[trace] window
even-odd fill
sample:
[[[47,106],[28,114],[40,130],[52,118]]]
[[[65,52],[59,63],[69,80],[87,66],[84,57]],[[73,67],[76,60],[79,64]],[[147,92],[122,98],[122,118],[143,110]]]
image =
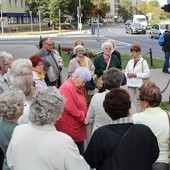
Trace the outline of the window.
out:
[[[9,5],[12,6],[12,0],[9,0]]]

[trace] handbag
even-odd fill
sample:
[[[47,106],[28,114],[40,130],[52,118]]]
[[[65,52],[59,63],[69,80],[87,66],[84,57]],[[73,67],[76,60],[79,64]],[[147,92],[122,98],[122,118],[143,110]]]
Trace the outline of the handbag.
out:
[[[103,86],[103,80],[102,75],[100,76],[97,75],[94,80],[94,82],[96,86],[96,88],[100,90]],[[107,62],[106,71],[108,69],[111,59],[111,55],[108,63]]]
[[[151,83],[151,79],[148,77],[146,78],[142,78],[143,84],[147,84]],[[144,59],[142,62],[142,73],[144,73],[143,63]]]
[[[85,88],[88,90],[94,90],[95,88],[95,84],[93,78],[91,78],[91,80],[86,82],[85,84]]]

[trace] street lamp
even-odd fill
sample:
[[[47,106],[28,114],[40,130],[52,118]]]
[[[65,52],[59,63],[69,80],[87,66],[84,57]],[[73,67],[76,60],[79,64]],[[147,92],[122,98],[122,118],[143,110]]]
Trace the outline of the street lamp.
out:
[[[33,32],[33,28],[32,21],[32,11],[29,11],[31,23],[31,32]]]
[[[99,41],[100,40],[99,37],[99,19],[100,17],[98,12],[98,16],[97,29],[97,40]],[[99,7],[99,0],[97,0],[97,7],[99,10],[100,5]]]
[[[41,33],[41,13],[40,8],[38,13],[39,15],[39,30]]]
[[[82,27],[81,16],[82,18],[81,14],[82,16],[81,5],[81,0],[79,0],[79,5],[78,9],[79,7],[78,13],[79,17],[77,18],[79,18],[78,25],[78,30],[80,30],[81,32]]]
[[[60,8],[58,13],[59,17],[59,35],[61,32],[61,12]]]
[[[3,0],[0,1],[1,5],[1,9],[0,7],[1,13],[1,32],[3,36],[4,31],[3,18]]]

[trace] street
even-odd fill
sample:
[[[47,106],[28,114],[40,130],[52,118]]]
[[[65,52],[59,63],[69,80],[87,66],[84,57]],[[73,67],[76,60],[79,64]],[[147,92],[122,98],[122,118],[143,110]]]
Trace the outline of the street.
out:
[[[84,31],[86,32],[82,34],[69,34],[63,33],[60,35],[55,34],[49,35],[41,35],[42,37],[47,36],[51,36],[54,40],[56,45],[60,43],[61,46],[74,47],[74,41],[77,39],[83,39],[85,42],[85,48],[94,50],[101,51],[101,44],[107,40],[108,39],[114,39],[117,45],[117,50],[120,52],[125,53],[129,53],[129,49],[132,44],[137,43],[142,47],[142,55],[148,53],[150,48],[152,49],[153,57],[158,58],[163,58],[164,55],[160,47],[157,42],[157,39],[150,39],[149,32],[148,30],[146,35],[142,34],[134,35],[126,34],[125,31],[123,23],[122,25],[104,27],[100,28],[100,39],[99,41],[95,40],[97,39],[97,30],[95,30],[96,35],[91,35],[91,30]],[[20,58],[22,57],[27,58],[31,55],[37,52],[37,47],[40,37],[40,35],[28,35],[26,36],[4,37],[0,37],[0,50],[3,51],[7,51],[11,53],[14,57],[15,58]]]

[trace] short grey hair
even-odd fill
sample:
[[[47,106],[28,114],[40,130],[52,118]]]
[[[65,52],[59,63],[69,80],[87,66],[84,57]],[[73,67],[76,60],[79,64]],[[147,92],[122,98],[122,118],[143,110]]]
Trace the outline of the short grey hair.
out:
[[[113,88],[118,88],[120,87],[123,80],[123,74],[119,69],[115,68],[110,68],[106,70],[103,75],[103,81],[105,89],[111,90]]]
[[[101,48],[103,52],[105,48],[111,48],[111,51],[115,50],[113,48],[113,47],[112,43],[108,42],[104,42],[101,47]]]
[[[73,50],[75,55],[77,53],[77,51],[82,50],[83,50],[85,54],[85,50],[84,46],[80,45],[78,45],[74,48],[75,49]]]
[[[26,97],[27,96],[29,95],[31,91],[31,87],[33,83],[33,77],[29,75],[26,75],[22,76],[16,76],[13,82],[13,83],[12,87],[17,89],[22,90]]]
[[[111,43],[113,45],[113,49],[117,48],[116,47],[116,44],[114,40],[112,39],[108,39],[107,42]]]
[[[90,81],[92,77],[91,73],[89,69],[84,67],[80,67],[76,69],[72,76],[74,77],[78,77],[86,81]]]
[[[10,71],[10,74],[14,76],[15,78],[15,76],[30,75],[30,74],[32,71],[32,64],[30,60],[28,59],[19,59],[15,60],[12,64]]]
[[[47,87],[49,88],[39,90],[35,98],[33,98],[32,103],[30,107],[30,111],[29,118],[31,122],[32,123],[36,125],[42,126],[46,124],[53,124],[55,121],[56,120],[60,118],[65,102],[64,97],[60,94],[58,89],[57,88],[53,86],[54,87]]]
[[[1,117],[2,117],[6,119],[13,119],[18,117],[18,119],[20,115],[18,113],[22,106],[23,108],[24,106],[25,96],[21,90],[11,89],[12,90],[7,90],[3,92],[0,96],[0,111]]]
[[[0,54],[0,69],[2,69],[5,65],[5,60],[4,56]]]
[[[5,60],[9,59],[7,60],[13,60],[13,56],[9,53],[5,51],[2,51],[1,50],[0,55],[4,56]]]

